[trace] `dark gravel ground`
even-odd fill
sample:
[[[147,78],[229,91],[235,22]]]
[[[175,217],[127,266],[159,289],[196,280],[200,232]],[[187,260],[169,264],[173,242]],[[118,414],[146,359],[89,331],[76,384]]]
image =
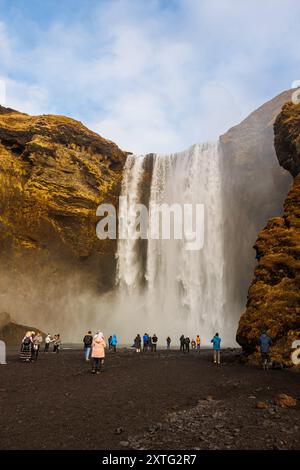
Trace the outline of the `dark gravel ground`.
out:
[[[138,355],[130,349],[107,354],[105,369],[99,376],[90,374],[90,365],[84,362],[82,351],[74,350],[63,350],[57,355],[52,353],[42,354],[36,363],[24,364],[19,362],[17,353],[9,354],[7,366],[0,366],[0,449],[180,449],[300,449],[300,371],[282,370],[272,370],[266,371],[239,364],[236,351],[223,351],[221,367],[211,363],[211,351],[192,352],[184,355],[176,351],[162,351]],[[298,399],[297,407],[287,409],[276,407],[272,401],[280,393],[286,393]],[[256,401],[264,401],[268,408],[256,409]]]

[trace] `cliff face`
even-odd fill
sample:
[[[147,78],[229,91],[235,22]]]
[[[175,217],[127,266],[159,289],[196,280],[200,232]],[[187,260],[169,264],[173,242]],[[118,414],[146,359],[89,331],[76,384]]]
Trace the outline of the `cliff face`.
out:
[[[224,277],[228,280],[226,297],[229,303],[224,306],[224,314],[226,318],[226,326],[236,331],[241,312],[246,303],[247,293],[252,277],[255,262],[252,249],[258,233],[265,225],[267,220],[281,212],[283,203],[292,180],[290,174],[279,166],[274,147],[274,141],[273,124],[283,105],[291,99],[292,91],[288,90],[282,93],[260,107],[238,125],[232,128],[219,139],[222,153],[223,201],[223,212],[225,217],[224,236]],[[234,318],[234,323],[228,324],[230,318]]]
[[[90,131],[77,121],[60,116],[43,116],[33,117],[1,108],[0,113],[0,176],[1,186],[0,201],[1,243],[14,249],[20,248],[31,249],[49,249],[49,244],[55,240],[66,247],[76,258],[89,257],[93,252],[104,253],[113,248],[99,241],[95,235],[95,225],[96,221],[95,210],[101,202],[110,202],[116,204],[125,155],[115,144],[107,141]]]
[[[270,219],[266,227],[260,232],[255,245],[258,261],[254,274],[254,279],[250,287],[248,295],[247,309],[241,318],[237,335],[237,340],[243,347],[246,353],[253,355],[253,359],[257,359],[256,344],[262,328],[266,328],[273,339],[272,358],[290,366],[290,359],[291,347],[293,340],[300,339],[300,172],[300,106],[288,102],[283,108],[274,125],[276,151],[280,164],[289,171],[295,178],[284,204],[284,214]]]
[[[100,203],[111,203],[117,205],[126,153],[122,151],[113,143],[106,140],[84,127],[80,122],[61,116],[46,115],[42,116],[30,116],[0,106],[0,292],[0,311],[10,311],[20,322],[26,308],[26,318],[38,325],[38,317],[52,315],[55,300],[55,309],[66,310],[65,292],[70,288],[76,291],[80,285],[93,290],[109,288],[112,282],[115,260],[115,241],[101,241],[96,236],[96,209]],[[64,296],[64,302],[56,304]]]

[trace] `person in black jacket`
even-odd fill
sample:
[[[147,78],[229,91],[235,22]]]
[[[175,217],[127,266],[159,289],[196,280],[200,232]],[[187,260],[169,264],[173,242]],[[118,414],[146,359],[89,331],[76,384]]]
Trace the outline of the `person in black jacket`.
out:
[[[180,338],[180,352],[183,352],[184,354],[185,350],[185,338],[183,334],[182,334]]]
[[[156,352],[157,346],[158,338],[154,332],[154,335],[152,337],[152,349],[155,353]]]
[[[141,340],[142,342],[140,334],[137,334],[137,335],[134,340],[134,346],[137,353],[140,353],[141,351]]]
[[[185,348],[186,352],[188,352],[189,354],[190,350],[190,339],[191,338],[187,337],[185,339]]]
[[[91,351],[93,339],[93,336],[91,331],[87,331],[89,332],[84,336],[83,340],[84,346],[84,350],[85,360],[88,362],[90,358]]]

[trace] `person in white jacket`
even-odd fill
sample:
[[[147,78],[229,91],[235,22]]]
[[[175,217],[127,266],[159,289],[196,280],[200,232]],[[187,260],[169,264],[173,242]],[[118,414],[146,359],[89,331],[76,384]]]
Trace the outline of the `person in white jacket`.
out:
[[[46,338],[45,339],[45,345],[44,352],[48,352],[49,350],[50,343],[53,341],[50,334],[47,334]]]

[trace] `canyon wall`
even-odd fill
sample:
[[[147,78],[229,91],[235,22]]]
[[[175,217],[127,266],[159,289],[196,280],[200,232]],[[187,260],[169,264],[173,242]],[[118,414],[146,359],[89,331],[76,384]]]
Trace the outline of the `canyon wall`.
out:
[[[8,311],[16,321],[42,325],[53,327],[57,324],[62,328],[70,323],[70,309],[74,313],[74,322],[80,321],[80,317],[88,314],[85,303],[84,312],[77,294],[84,291],[90,294],[110,289],[114,282],[116,241],[100,240],[96,237],[96,209],[100,203],[112,203],[117,206],[126,154],[113,143],[104,139],[86,128],[81,123],[67,117],[50,115],[30,116],[0,106],[0,312]]]
[[[251,359],[257,360],[259,356],[257,349],[257,341],[262,329],[266,329],[274,342],[272,349],[272,358],[286,365],[291,365],[290,357],[292,342],[300,337],[300,106],[290,102],[285,104],[274,125],[276,153],[280,164],[294,176],[293,184],[284,203],[283,214],[270,219],[265,227],[259,234],[255,245],[257,261],[254,273],[254,278],[249,290],[246,310],[241,318],[237,335],[237,339]]]
[[[247,292],[252,278],[255,261],[255,254],[253,248],[258,232],[264,227],[268,219],[281,212],[283,203],[292,181],[291,174],[279,166],[274,147],[274,141],[273,124],[283,105],[292,98],[292,90],[287,90],[263,105],[252,113],[242,122],[220,137],[221,150],[223,154],[222,163],[223,198],[224,228],[224,275],[227,280],[226,285],[224,312],[225,317],[234,317],[236,328],[247,299]]]

